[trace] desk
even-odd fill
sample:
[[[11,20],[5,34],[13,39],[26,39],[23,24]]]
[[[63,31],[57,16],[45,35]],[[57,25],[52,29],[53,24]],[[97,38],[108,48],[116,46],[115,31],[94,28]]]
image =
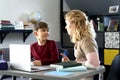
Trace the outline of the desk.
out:
[[[66,76],[54,76],[46,75],[43,73],[48,72],[48,71],[32,72],[33,73],[21,71],[15,70],[7,70],[3,71],[5,70],[0,70],[0,74],[5,75],[20,76],[31,78],[39,79],[48,80],[78,80],[82,78],[89,77],[87,76],[92,76],[98,74],[99,74],[99,80],[103,80],[103,74],[105,71],[105,70],[104,66],[100,66],[99,68],[95,70],[91,69],[86,70],[88,71],[78,72],[74,72],[74,74]],[[13,79],[14,80],[16,80],[15,76]],[[48,70],[50,71],[52,70]]]

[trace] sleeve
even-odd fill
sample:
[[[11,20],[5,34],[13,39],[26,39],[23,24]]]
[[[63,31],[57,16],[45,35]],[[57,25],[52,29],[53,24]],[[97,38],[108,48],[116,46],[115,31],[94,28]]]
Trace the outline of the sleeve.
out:
[[[98,47],[96,41],[93,39],[86,39],[82,41],[82,46],[81,47],[83,51],[85,54],[93,52],[97,52],[98,54]]]
[[[86,56],[86,58],[87,60],[83,62],[83,66],[84,65],[89,68],[97,68],[99,66],[100,60],[99,62],[98,49],[97,44],[95,40],[93,39],[87,39],[83,41],[82,44],[82,49]]]
[[[43,66],[44,65],[49,65],[50,64],[59,62],[59,55],[57,47],[55,42],[53,41],[50,46],[50,52],[51,58],[47,59],[42,59],[41,61]]]

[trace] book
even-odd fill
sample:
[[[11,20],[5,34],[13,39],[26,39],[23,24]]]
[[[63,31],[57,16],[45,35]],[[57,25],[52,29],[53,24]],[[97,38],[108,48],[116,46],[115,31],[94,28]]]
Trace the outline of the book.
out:
[[[119,20],[110,20],[109,23],[107,30],[108,31],[117,31],[118,30]]]
[[[76,66],[74,67],[70,67],[61,69],[57,69],[57,71],[70,72],[74,72],[83,71],[87,71],[87,67],[83,66]]]
[[[8,29],[9,30],[10,29],[14,29],[14,25],[10,24],[12,25],[1,25],[1,29]]]
[[[12,27],[1,27],[1,30],[14,30],[16,28]]]
[[[8,20],[1,20],[0,23],[3,24],[10,24],[10,21]]]
[[[62,62],[53,64],[50,64],[50,67],[54,67],[58,69],[61,69],[70,67],[81,66],[83,64],[79,63],[78,63],[74,61],[70,61],[66,62]]]

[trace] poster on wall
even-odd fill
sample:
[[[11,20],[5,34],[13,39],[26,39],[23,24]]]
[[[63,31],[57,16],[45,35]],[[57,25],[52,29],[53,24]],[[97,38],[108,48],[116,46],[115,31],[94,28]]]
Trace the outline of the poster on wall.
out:
[[[105,48],[119,48],[120,47],[119,42],[120,44],[120,39],[119,32],[105,32]]]

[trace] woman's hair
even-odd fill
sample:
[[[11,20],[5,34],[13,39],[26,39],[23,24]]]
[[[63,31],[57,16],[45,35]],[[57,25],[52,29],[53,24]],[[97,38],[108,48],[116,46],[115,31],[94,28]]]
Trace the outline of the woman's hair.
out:
[[[70,35],[71,41],[74,43],[83,39],[87,37],[95,38],[96,36],[96,34],[93,27],[92,23],[88,21],[88,19],[85,13],[79,10],[73,10],[69,11],[65,16],[65,19],[69,21],[71,21],[69,22],[75,25],[73,25],[74,29],[73,28],[72,33]]]
[[[37,22],[32,22],[33,24],[33,31],[38,31],[38,29],[41,29],[48,28],[48,24],[44,22],[39,22],[35,21]]]

